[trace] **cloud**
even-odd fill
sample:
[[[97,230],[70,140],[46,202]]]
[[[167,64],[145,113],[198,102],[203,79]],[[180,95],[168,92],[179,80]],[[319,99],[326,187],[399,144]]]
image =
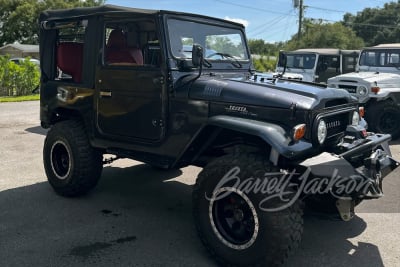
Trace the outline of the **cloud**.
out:
[[[223,19],[239,23],[245,26],[246,27],[248,27],[249,23],[250,25],[249,21],[243,19],[237,18],[231,18],[227,16]]]

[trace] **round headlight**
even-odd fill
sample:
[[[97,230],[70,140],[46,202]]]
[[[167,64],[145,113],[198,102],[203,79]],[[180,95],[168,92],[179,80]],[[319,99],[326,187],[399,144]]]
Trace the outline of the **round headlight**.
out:
[[[357,89],[357,91],[360,96],[363,96],[367,95],[368,91],[366,87],[364,86],[358,86]]]
[[[357,126],[358,125],[360,121],[360,117],[358,112],[356,111],[353,112],[352,120],[352,124],[353,126]]]
[[[318,141],[321,145],[324,142],[327,136],[327,126],[324,120],[320,120],[318,124],[317,131],[317,135]]]

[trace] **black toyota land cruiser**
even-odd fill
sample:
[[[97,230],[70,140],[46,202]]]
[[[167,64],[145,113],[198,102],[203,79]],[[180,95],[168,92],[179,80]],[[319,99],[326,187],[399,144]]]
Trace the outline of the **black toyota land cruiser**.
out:
[[[69,197],[81,195],[94,188],[101,175],[103,165],[117,158],[131,158],[161,168],[177,168],[193,165],[204,167],[197,180],[192,194],[194,222],[202,241],[220,263],[235,266],[282,263],[292,249],[300,243],[303,226],[302,212],[305,203],[328,210],[334,208],[345,221],[352,217],[355,205],[363,200],[382,196],[382,179],[399,164],[391,158],[388,142],[391,136],[366,132],[357,104],[348,92],[303,82],[288,81],[280,78],[266,79],[254,74],[243,25],[205,16],[177,12],[136,9],[105,5],[100,7],[44,11],[40,17],[41,103],[41,127],[49,128],[43,150],[44,167],[50,184],[58,194]],[[103,154],[114,154],[115,158],[105,159]]]

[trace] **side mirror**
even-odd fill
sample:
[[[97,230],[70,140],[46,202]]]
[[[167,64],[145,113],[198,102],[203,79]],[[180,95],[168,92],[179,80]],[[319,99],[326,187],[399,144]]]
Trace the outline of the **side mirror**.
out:
[[[286,54],[282,51],[280,51],[279,54],[279,62],[281,63],[280,66],[282,66],[286,67],[287,63],[287,59]]]
[[[201,45],[197,44],[193,44],[192,51],[192,61],[193,67],[197,67],[202,66],[203,62],[203,47]]]

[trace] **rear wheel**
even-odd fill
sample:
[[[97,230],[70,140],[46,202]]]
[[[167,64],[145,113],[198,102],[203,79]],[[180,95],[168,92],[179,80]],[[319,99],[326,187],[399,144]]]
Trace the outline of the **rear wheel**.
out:
[[[230,266],[275,266],[283,263],[293,249],[299,246],[303,229],[302,208],[300,200],[296,200],[292,205],[284,207],[287,203],[280,200],[279,197],[274,199],[268,204],[278,208],[276,211],[266,211],[263,207],[263,201],[269,196],[256,190],[245,190],[234,181],[219,184],[222,178],[234,168],[239,168],[240,173],[234,177],[239,177],[241,185],[247,178],[263,178],[265,173],[279,173],[279,169],[275,168],[261,156],[252,154],[246,154],[235,156],[224,156],[208,164],[199,175],[193,193],[193,209],[194,221],[200,237],[203,243],[220,264]]]
[[[54,125],[47,134],[44,145],[43,152],[43,158],[45,171],[49,182],[53,188],[58,194],[69,197],[81,195],[86,193],[96,186],[101,174],[103,165],[101,152],[91,147],[82,123],[78,121],[64,121]]]

